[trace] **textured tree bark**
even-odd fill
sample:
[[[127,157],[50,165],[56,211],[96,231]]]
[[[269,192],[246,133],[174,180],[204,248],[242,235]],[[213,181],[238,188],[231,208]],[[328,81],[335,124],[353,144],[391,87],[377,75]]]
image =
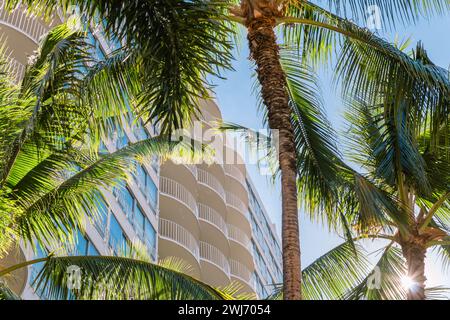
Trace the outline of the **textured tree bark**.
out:
[[[252,59],[256,62],[258,78],[262,88],[262,98],[268,110],[269,125],[271,129],[278,130],[279,144],[279,162],[281,173],[282,199],[282,229],[284,300],[298,300],[302,299],[301,286],[301,273],[299,227],[298,214],[296,180],[297,176],[296,169],[296,158],[294,134],[291,119],[291,111],[289,105],[289,98],[286,83],[286,77],[280,63],[279,48],[276,42],[276,36],[274,32],[275,20],[270,17],[256,15],[247,22],[249,45]]]
[[[413,283],[412,287],[408,289],[407,298],[409,300],[425,300],[425,284],[426,280],[425,273],[425,265],[426,249],[420,246],[414,245],[408,245],[402,249],[407,260],[408,270],[408,276]]]

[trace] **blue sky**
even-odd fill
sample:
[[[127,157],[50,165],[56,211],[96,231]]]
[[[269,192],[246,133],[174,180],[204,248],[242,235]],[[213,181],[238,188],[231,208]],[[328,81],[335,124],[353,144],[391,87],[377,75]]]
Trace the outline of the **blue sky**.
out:
[[[217,101],[221,109],[225,120],[241,124],[248,127],[258,129],[262,127],[261,117],[256,108],[256,99],[252,92],[253,74],[253,67],[248,58],[248,52],[244,31],[240,48],[236,55],[236,60],[233,64],[235,71],[225,73],[226,80],[214,81],[217,85],[216,92]],[[447,69],[450,67],[450,16],[434,18],[430,21],[422,21],[414,26],[402,27],[395,30],[380,31],[381,35],[392,42],[398,34],[399,39],[410,38],[412,49],[419,40],[423,42],[432,60],[437,64]],[[340,238],[326,230],[323,226],[312,222],[301,212],[301,234],[302,262],[304,267],[341,242]],[[272,219],[280,230],[281,203],[279,183],[273,184],[267,177],[259,175],[257,168],[250,165],[248,169],[268,212]],[[331,75],[323,69],[320,73],[321,85],[326,112],[334,127],[339,130],[343,128],[342,112],[343,106],[339,97],[334,91],[331,85]],[[428,262],[427,276],[429,286],[442,285],[450,287],[450,275],[433,266],[438,264],[435,257],[431,255]]]

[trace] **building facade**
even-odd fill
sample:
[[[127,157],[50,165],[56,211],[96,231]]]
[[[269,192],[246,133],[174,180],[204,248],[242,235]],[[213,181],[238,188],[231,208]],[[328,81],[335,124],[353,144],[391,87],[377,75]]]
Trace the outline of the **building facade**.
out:
[[[201,107],[203,118],[189,131],[214,145],[214,161],[210,163],[180,163],[169,160],[161,164],[155,156],[139,166],[131,178],[111,190],[104,190],[98,196],[99,219],[93,224],[88,222],[84,233],[79,232],[77,246],[68,250],[75,255],[120,255],[129,243],[138,240],[146,246],[149,255],[154,262],[170,257],[179,257],[191,266],[192,276],[214,286],[225,286],[233,282],[239,283],[243,292],[256,293],[260,299],[270,295],[273,285],[281,283],[281,251],[279,241],[274,227],[265,211],[256,189],[247,174],[244,162],[240,155],[226,144],[226,135],[210,134],[213,123],[222,118],[220,110],[215,101],[203,101]],[[0,8],[0,37],[8,49],[10,68],[19,80],[23,75],[28,58],[37,47],[40,39],[51,27],[38,18],[26,16],[22,7],[10,14]],[[156,127],[132,119],[101,145],[102,152],[113,152],[127,145],[158,134]],[[97,55],[100,59],[114,50],[115,42],[104,39],[101,29],[90,28],[89,39]],[[26,299],[39,299],[30,284],[42,266],[36,265],[29,269],[26,285],[21,296]],[[46,256],[44,249],[34,253],[24,249],[25,257]],[[59,22],[56,17],[53,25]]]

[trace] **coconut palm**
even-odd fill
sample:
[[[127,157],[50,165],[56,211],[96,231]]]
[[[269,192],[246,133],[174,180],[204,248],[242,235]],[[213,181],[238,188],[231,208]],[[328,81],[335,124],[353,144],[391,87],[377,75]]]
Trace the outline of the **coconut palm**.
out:
[[[66,9],[73,4],[92,21],[102,21],[105,33],[124,44],[114,63],[108,66],[114,79],[134,90],[128,97],[133,97],[135,107],[148,121],[163,122],[163,132],[182,127],[201,113],[197,105],[198,98],[208,98],[210,85],[207,81],[211,75],[220,76],[220,68],[230,68],[231,50],[230,40],[236,25],[243,25],[248,32],[248,44],[254,61],[270,128],[278,131],[279,139],[278,155],[282,186],[282,221],[284,297],[290,299],[301,299],[301,273],[297,197],[297,187],[310,194],[307,188],[321,186],[328,178],[320,166],[319,153],[327,148],[329,144],[319,146],[311,144],[310,133],[323,134],[314,122],[299,118],[304,150],[296,153],[295,129],[292,123],[291,103],[293,98],[292,89],[287,86],[286,71],[279,59],[283,48],[276,41],[277,32],[282,36],[284,46],[296,47],[294,63],[313,65],[334,57],[337,62],[336,72],[345,90],[361,95],[379,90],[381,85],[394,75],[398,66],[402,65],[406,73],[415,77],[429,89],[446,87],[440,74],[412,59],[358,24],[365,21],[369,5],[375,3],[380,9],[380,21],[386,26],[394,26],[397,21],[412,23],[422,16],[445,12],[450,6],[449,0],[403,0],[399,1],[381,0],[374,2],[354,0],[339,1],[333,0],[328,1],[330,12],[318,6],[323,1],[287,0],[210,0],[130,1],[119,2],[99,0],[56,0],[28,1],[6,0],[6,4],[12,8],[20,2],[29,5],[30,10],[49,16],[55,12],[57,6]],[[303,95],[307,90],[300,85],[296,91]],[[297,159],[297,155],[307,155],[309,160]],[[306,111],[296,113],[295,117],[304,116]],[[106,86],[107,80],[97,84]],[[325,142],[323,135],[318,142]],[[303,102],[308,98],[299,96]],[[297,165],[304,165],[299,171]],[[351,17],[356,23],[350,22]]]
[[[404,80],[386,83],[384,94],[379,96],[376,104],[359,99],[354,100],[350,109],[348,118],[353,126],[350,130],[352,147],[357,153],[351,158],[367,172],[366,176],[372,181],[379,193],[388,195],[395,207],[383,209],[375,203],[371,203],[375,212],[366,216],[361,212],[356,211],[350,222],[358,226],[359,236],[377,239],[387,239],[400,248],[401,254],[406,261],[407,276],[411,284],[407,294],[407,299],[416,300],[425,298],[425,258],[428,251],[434,248],[442,255],[444,264],[449,262],[450,219],[450,163],[449,142],[450,126],[449,117],[450,97],[444,88],[430,91],[414,78],[399,72]],[[448,78],[448,72],[434,65],[420,43],[413,54],[413,58],[441,73],[443,78]],[[359,197],[359,206],[363,206],[362,197]]]
[[[312,214],[319,212],[326,213],[328,222],[343,218],[329,225],[344,233],[347,242],[329,252],[303,271],[304,280],[303,289],[305,298],[390,299],[420,299],[436,297],[441,292],[436,288],[426,288],[424,272],[426,253],[433,248],[441,255],[444,268],[449,264],[450,169],[449,164],[449,94],[450,82],[448,72],[432,63],[420,42],[410,56],[422,66],[431,70],[442,80],[442,86],[431,90],[415,76],[408,74],[406,66],[399,64],[386,82],[379,84],[376,89],[347,98],[349,130],[345,134],[351,166],[345,163],[344,159],[336,149],[336,134],[329,123],[322,118],[320,101],[314,99],[305,93],[299,94],[302,88],[310,88],[309,92],[315,92],[314,82],[305,82],[305,71],[287,57],[283,59],[292,101],[293,122],[298,158],[312,163],[317,160],[307,156],[305,152],[310,146],[326,144],[318,138],[325,137],[330,146],[312,154],[323,154],[317,167],[327,174],[318,173],[316,184],[299,179],[299,189],[306,211]],[[364,258],[365,254],[356,243],[367,239],[389,241],[375,267],[378,275],[367,273],[366,264],[354,264],[354,273],[341,273],[352,265],[352,252],[347,250],[352,247]],[[320,277],[311,277],[315,270],[323,270],[330,261],[335,261],[347,255],[348,263],[342,270],[332,265],[327,267]],[[302,131],[305,127],[315,129],[307,135],[316,139],[306,142]],[[370,286],[370,281],[379,275],[377,289]],[[411,286],[408,291],[403,289],[402,280],[410,282]],[[235,125],[227,125],[234,129],[249,130]],[[298,170],[305,168],[304,164],[299,163]],[[347,290],[358,283],[353,291]],[[308,179],[308,174],[299,176]],[[314,122],[314,127],[306,122]],[[329,179],[319,179],[323,175]]]
[[[448,72],[432,63],[420,42],[410,56],[443,79],[443,86],[431,90],[415,76],[407,73],[405,65],[399,65],[388,81],[379,84],[377,89],[349,99],[347,118],[350,126],[346,133],[349,159],[353,166],[346,165],[336,153],[328,167],[335,178],[317,186],[326,189],[331,193],[339,193],[339,197],[329,196],[338,202],[330,203],[321,191],[318,197],[312,188],[304,191],[312,210],[315,205],[344,216],[342,230],[346,232],[347,242],[323,257],[324,261],[341,256],[345,249],[363,240],[369,240],[387,243],[373,271],[358,279],[364,272],[364,265],[358,265],[352,276],[339,274],[338,270],[331,268],[328,277],[321,277],[329,290],[315,291],[315,297],[323,295],[327,298],[362,299],[402,299],[419,300],[439,297],[444,288],[426,288],[425,257],[429,251],[434,250],[440,255],[444,268],[450,265],[450,188],[449,117],[450,97],[448,90],[450,83]],[[301,141],[302,134],[297,133],[296,140]],[[355,281],[351,291],[349,281]],[[404,282],[410,283],[407,289],[403,286]],[[311,115],[318,114],[313,109]]]
[[[95,61],[91,56],[85,33],[80,30],[76,19],[70,19],[65,23],[56,27],[46,35],[37,53],[26,70],[24,78],[18,85],[13,82],[5,62],[0,62],[0,156],[1,160],[0,201],[0,255],[2,259],[9,253],[14,252],[21,242],[25,246],[46,248],[49,244],[58,243],[70,246],[76,242],[76,230],[84,230],[86,220],[93,222],[98,216],[97,208],[102,192],[128,178],[135,163],[146,161],[149,156],[156,155],[163,157],[170,155],[175,146],[183,146],[163,136],[151,138],[130,144],[111,153],[99,151],[99,141],[111,135],[117,128],[125,125],[125,108],[115,108],[99,98],[86,94],[91,92],[93,84],[104,72],[102,68],[108,61]],[[45,258],[22,262],[9,267],[1,266],[0,276],[2,280],[1,293],[2,298],[15,298],[14,294],[3,281],[14,271],[41,262],[46,262],[43,274],[59,275],[66,264],[77,264],[94,274],[100,271],[105,275],[105,265],[110,261],[114,261],[115,271],[125,281],[124,272],[134,275],[135,284],[145,279],[147,286],[141,285],[154,295],[176,298],[211,298],[223,297],[211,288],[173,270],[141,261],[137,263],[125,258],[103,257],[63,257],[51,255]],[[146,277],[139,275],[145,271]]]

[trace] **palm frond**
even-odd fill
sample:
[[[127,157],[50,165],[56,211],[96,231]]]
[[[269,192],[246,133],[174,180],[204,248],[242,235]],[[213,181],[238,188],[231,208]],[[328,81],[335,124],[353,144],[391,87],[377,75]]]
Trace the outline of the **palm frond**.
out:
[[[337,146],[336,135],[327,119],[323,108],[317,79],[313,71],[306,66],[302,65],[296,52],[289,50],[283,50],[281,56],[281,62],[287,78],[287,85],[290,97],[290,103],[292,110],[292,121],[294,129],[297,156],[298,188],[304,206],[311,215],[321,213],[328,214],[328,219],[332,221],[331,215],[336,211],[332,209],[334,205],[339,202],[337,189],[341,181],[340,172],[344,170]]]
[[[371,273],[358,284],[356,285],[343,296],[343,300],[404,300],[406,297],[406,292],[403,288],[401,280],[406,273],[405,263],[401,250],[391,245],[389,245],[384,251]]]
[[[142,261],[119,257],[96,256],[96,257],[84,256],[80,257],[50,257],[37,277],[35,283],[38,292],[52,299],[89,299],[122,300],[127,299],[150,300],[221,300],[229,297],[223,295],[213,288],[184,274],[157,265]],[[81,269],[80,287],[71,287],[71,279],[67,271],[69,267]]]
[[[356,252],[353,244],[348,241],[327,253],[315,261],[303,270],[303,291],[306,299],[313,300],[325,300],[338,299],[351,287],[360,281],[368,271],[369,267],[368,261],[361,246],[356,245]]]
[[[85,123],[81,109],[77,107],[77,89],[81,82],[81,68],[88,58],[85,52],[86,44],[83,40],[83,34],[73,26],[75,22],[71,18],[65,23],[53,28],[43,41],[38,55],[33,63],[27,69],[20,89],[20,93],[17,97],[21,103],[27,102],[23,109],[26,113],[27,119],[21,130],[14,139],[9,140],[8,156],[1,168],[1,183],[4,184],[24,144],[31,139],[34,143],[57,149],[62,149],[79,125]]]
[[[220,69],[230,68],[231,52],[230,34],[232,31],[225,22],[224,13],[227,8],[227,3],[222,1],[188,0],[170,0],[162,2],[158,0],[114,3],[108,1],[64,0],[44,0],[40,1],[23,1],[30,11],[50,17],[59,6],[65,13],[70,6],[76,6],[89,22],[102,21],[103,29],[106,36],[116,38],[119,43],[123,43],[140,57],[139,65],[142,89],[135,106],[139,114],[146,120],[160,125],[162,133],[166,133],[174,129],[186,127],[193,118],[200,115],[198,99],[211,97],[209,91],[212,87],[208,81],[209,77],[220,77]],[[18,1],[12,0],[5,3],[10,7],[17,5]]]
[[[284,18],[285,40],[286,45],[293,45],[302,50],[303,57],[308,58],[311,54],[314,60],[321,61],[337,56],[337,64],[333,67],[336,73],[336,78],[342,85],[342,92],[361,98],[370,104],[374,104],[379,95],[394,97],[399,94],[416,99],[421,112],[416,113],[425,117],[426,111],[445,115],[446,107],[441,102],[449,97],[450,87],[448,72],[430,62],[424,50],[419,46],[413,57],[404,53],[393,45],[378,37],[367,29],[339,17],[315,5],[308,3],[293,12],[293,16]],[[337,54],[332,54],[334,49]]]
[[[141,161],[150,155],[168,156],[176,144],[163,137],[156,137],[131,144],[113,153],[104,155],[99,158],[93,157],[78,150],[77,155],[72,158],[68,156],[52,161],[59,161],[58,166],[66,164],[66,170],[52,172],[53,162],[47,161],[36,168],[22,178],[24,186],[30,183],[34,188],[24,197],[17,197],[18,202],[23,210],[22,214],[15,219],[21,238],[29,240],[32,244],[35,238],[39,244],[43,244],[54,241],[66,243],[72,241],[73,230],[84,229],[84,213],[90,213],[95,218],[98,197],[98,193],[117,185],[122,180],[126,180],[133,171],[133,160]],[[20,195],[20,189],[15,192]],[[11,197],[15,198],[14,191]],[[23,166],[27,165],[25,160]]]
[[[369,264],[362,247],[353,243],[348,241],[336,247],[317,259],[302,271],[303,280],[302,287],[302,291],[306,300],[333,300],[340,299],[348,289],[361,281],[369,271]],[[282,298],[282,285],[276,287],[276,289],[272,295],[267,298],[270,300],[277,300]]]
[[[326,3],[331,10],[338,15],[347,19],[351,19],[360,23],[367,24],[367,19],[374,15],[373,19],[379,19],[382,28],[390,27],[393,28],[399,24],[408,25],[413,24],[421,19],[428,19],[436,15],[442,15],[447,14],[450,7],[450,1],[446,0],[399,0],[395,1],[389,0],[318,0],[317,3]]]

